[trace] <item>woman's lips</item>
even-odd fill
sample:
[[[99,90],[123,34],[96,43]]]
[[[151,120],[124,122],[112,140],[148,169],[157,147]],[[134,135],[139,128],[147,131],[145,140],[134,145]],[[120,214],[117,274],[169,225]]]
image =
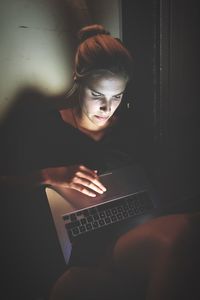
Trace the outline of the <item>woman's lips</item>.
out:
[[[110,117],[106,116],[108,117],[105,117],[95,115],[96,118],[100,120],[106,120]]]

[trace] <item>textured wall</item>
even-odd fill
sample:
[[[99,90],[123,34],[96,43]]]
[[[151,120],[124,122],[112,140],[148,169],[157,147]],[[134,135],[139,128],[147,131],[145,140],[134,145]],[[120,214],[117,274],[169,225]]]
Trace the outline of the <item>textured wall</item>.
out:
[[[102,23],[116,36],[120,36],[120,11],[119,7],[120,1],[116,0],[108,1],[103,0],[99,1],[93,0],[86,1],[80,0],[2,0],[0,4],[0,34],[1,38],[0,49],[0,121],[4,118],[17,97],[17,95],[25,89],[30,88],[52,96],[64,93],[71,83],[72,61],[74,51],[76,44],[75,36],[78,29],[84,25],[94,22]]]

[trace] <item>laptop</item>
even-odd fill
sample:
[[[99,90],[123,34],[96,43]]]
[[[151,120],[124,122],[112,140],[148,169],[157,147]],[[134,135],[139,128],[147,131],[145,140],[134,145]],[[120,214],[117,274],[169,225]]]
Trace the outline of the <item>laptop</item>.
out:
[[[98,195],[94,198],[83,194],[73,189],[46,187],[45,190],[56,230],[58,239],[66,264],[68,264],[72,252],[73,244],[77,241],[89,235],[98,233],[115,227],[115,226],[127,228],[140,224],[152,217],[158,205],[158,199],[143,169],[138,164],[117,169],[111,171],[100,175],[100,181],[106,186],[107,190],[103,195]]]

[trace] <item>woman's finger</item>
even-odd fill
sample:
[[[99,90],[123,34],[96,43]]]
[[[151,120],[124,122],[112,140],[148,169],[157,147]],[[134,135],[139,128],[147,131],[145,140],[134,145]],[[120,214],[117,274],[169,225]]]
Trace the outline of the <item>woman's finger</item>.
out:
[[[97,170],[92,170],[82,165],[78,167],[81,169],[77,172],[76,173],[77,176],[83,178],[85,178],[92,182],[96,185],[104,192],[106,191],[106,187],[98,180],[99,178],[99,176],[97,174]]]
[[[74,183],[70,185],[70,188],[78,191],[88,196],[92,197],[96,197],[96,194],[90,190],[89,190],[85,187],[76,183]]]
[[[93,183],[90,179],[86,179],[82,177],[75,177],[74,180],[75,183],[82,185],[86,187],[88,187],[92,190],[93,190],[98,193],[102,194],[104,192],[97,184]],[[96,183],[96,180],[95,181]]]
[[[80,165],[79,167],[79,171],[82,171],[80,172],[84,171],[84,173],[88,173],[86,174],[93,176],[94,178],[98,178],[97,171],[98,170],[92,170],[88,168],[83,165]]]
[[[97,179],[94,179],[93,183],[98,186],[102,191],[103,189],[103,193],[104,192],[107,190],[105,186]]]
[[[86,179],[88,181],[85,183],[89,182],[89,183],[91,182],[93,184],[92,187],[95,185],[98,189],[99,191],[99,189],[103,192],[107,191],[106,190],[105,186],[98,180],[98,177],[91,176],[91,175],[85,172],[80,172],[80,171],[76,173],[76,177],[84,180]]]

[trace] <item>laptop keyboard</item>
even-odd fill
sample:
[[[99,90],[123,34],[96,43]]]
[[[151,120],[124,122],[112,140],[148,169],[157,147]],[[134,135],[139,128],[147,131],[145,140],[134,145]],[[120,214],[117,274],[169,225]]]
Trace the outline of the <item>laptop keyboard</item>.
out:
[[[95,231],[107,226],[117,223],[136,216],[144,214],[148,212],[153,208],[153,204],[147,192],[143,191],[135,194],[130,195],[126,198],[122,198],[109,202],[104,203],[97,206],[81,210],[74,213],[70,213],[63,216],[64,222],[71,241],[84,234],[91,231]]]

